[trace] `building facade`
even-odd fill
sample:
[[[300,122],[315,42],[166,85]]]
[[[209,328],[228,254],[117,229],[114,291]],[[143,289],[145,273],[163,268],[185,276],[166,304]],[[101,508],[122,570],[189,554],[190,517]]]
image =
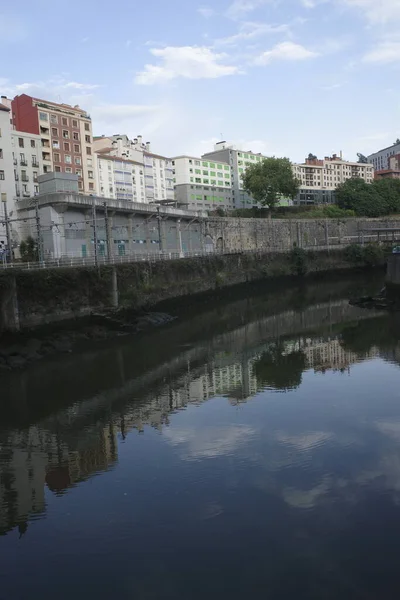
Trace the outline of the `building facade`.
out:
[[[172,159],[172,171],[175,188],[175,198],[179,205],[183,205],[192,210],[206,210],[211,211],[220,208],[227,210],[232,210],[233,206],[232,192],[232,167],[227,163],[220,162],[187,156],[179,156]]]
[[[1,101],[0,106],[0,218],[5,216],[6,209],[9,217],[15,215],[15,180],[13,158],[11,115],[9,107]],[[0,228],[0,260],[3,259],[4,253],[8,246],[7,241],[7,230],[3,219],[1,219]],[[10,234],[13,238],[13,232],[10,225]],[[2,96],[1,100],[5,100]]]
[[[249,166],[260,162],[267,157],[261,154],[257,154],[250,151],[244,151],[236,149],[235,146],[229,144],[225,141],[215,144],[214,151],[204,154],[202,159],[210,161],[216,161],[230,165],[231,169],[232,205],[234,209],[243,208],[250,208],[258,203],[244,191],[241,176]]]
[[[53,171],[78,175],[79,190],[88,194],[97,194],[96,184],[97,180],[92,131],[92,125],[90,117],[85,111],[78,106],[72,106],[43,100],[23,94],[14,98],[11,103],[14,129],[23,132],[40,136],[41,146],[40,150],[44,173]]]
[[[387,147],[372,154],[368,156],[368,162],[373,164],[375,170],[378,171],[389,170],[389,161],[390,157],[394,156],[400,153],[400,141],[396,139],[396,143],[391,146]]]
[[[172,167],[171,159],[152,152],[150,142],[143,143],[141,135],[131,141],[126,135],[119,135],[95,137],[94,144],[95,151],[103,156],[109,155],[127,160],[130,160],[143,166],[145,195],[145,201],[149,203],[166,203],[174,200],[174,189]]]
[[[146,202],[144,178],[144,165],[134,160],[104,154],[100,152],[96,154],[97,162],[98,184],[99,196],[107,198],[118,199],[142,203]]]
[[[372,164],[368,164],[345,161],[342,157],[335,154],[331,157],[325,157],[324,159],[308,158],[301,164],[293,164],[293,172],[296,178],[301,182],[299,192],[293,204],[327,204],[335,202],[335,191],[337,187],[348,179],[355,178],[361,178],[367,183],[372,183],[374,176],[374,169]]]
[[[43,164],[41,148],[41,139],[39,135],[30,134],[13,130],[11,135],[12,139],[12,155],[14,168],[15,188],[14,193],[17,200],[22,197],[32,197],[38,195],[39,191],[38,176],[43,174]]]
[[[375,179],[400,179],[400,154],[396,154],[389,157],[388,164],[388,169],[378,170],[380,171],[375,171]]]

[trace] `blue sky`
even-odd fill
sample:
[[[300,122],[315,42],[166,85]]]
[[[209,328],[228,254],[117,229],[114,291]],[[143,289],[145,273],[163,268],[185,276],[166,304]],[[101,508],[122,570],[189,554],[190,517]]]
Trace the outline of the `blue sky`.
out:
[[[87,0],[71,0],[65,13],[63,6],[43,0],[22,0],[16,9],[10,5],[0,8],[0,92],[9,96],[24,92],[41,97],[80,105],[92,114],[95,134],[126,133],[133,137],[140,133],[153,144],[153,150],[169,155],[206,152],[221,138],[234,142],[240,147],[301,161],[310,151],[321,156],[342,150],[346,158],[354,160],[357,152],[369,153],[393,142],[400,134],[399,68],[400,64],[400,0],[212,0],[121,0],[116,4]]]

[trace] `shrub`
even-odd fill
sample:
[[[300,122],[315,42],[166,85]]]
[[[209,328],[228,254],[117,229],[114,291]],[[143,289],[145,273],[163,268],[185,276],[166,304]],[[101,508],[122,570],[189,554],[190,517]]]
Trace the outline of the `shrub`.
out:
[[[295,247],[291,250],[289,258],[293,274],[300,276],[303,276],[307,274],[307,254],[305,250],[299,247]]]

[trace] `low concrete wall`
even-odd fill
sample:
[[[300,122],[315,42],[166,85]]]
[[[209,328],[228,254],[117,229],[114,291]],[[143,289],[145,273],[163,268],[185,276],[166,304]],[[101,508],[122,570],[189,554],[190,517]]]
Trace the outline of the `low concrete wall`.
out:
[[[400,221],[393,218],[371,219],[352,218],[342,219],[301,219],[297,220],[285,219],[252,219],[230,218],[211,218],[206,223],[206,232],[215,247],[225,251],[241,251],[245,250],[276,251],[291,250],[295,245],[307,249],[320,246],[324,247],[343,246],[356,242],[377,240],[377,234],[368,234],[367,230],[379,228],[383,229],[400,227]],[[387,238],[391,241],[391,233]],[[381,235],[382,242],[385,236]]]
[[[206,292],[237,284],[268,278],[296,274],[296,268],[289,253],[256,253],[252,254],[214,255],[204,257],[152,263],[146,262],[128,263],[113,267],[109,266],[101,268],[100,273],[94,268],[64,268],[33,271],[6,271],[0,273],[0,331],[15,331],[66,319],[80,317],[95,311],[111,309],[117,307],[139,309],[153,306],[163,300],[182,297],[182,302],[190,302],[188,296],[202,292]],[[306,269],[308,273],[351,268],[341,251],[332,252],[321,251],[306,253]]]

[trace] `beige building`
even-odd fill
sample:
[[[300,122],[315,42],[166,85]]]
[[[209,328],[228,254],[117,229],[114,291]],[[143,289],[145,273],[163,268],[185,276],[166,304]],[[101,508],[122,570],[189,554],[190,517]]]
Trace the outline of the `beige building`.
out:
[[[305,160],[303,164],[293,164],[293,171],[296,178],[300,180],[301,184],[299,194],[295,200],[295,204],[303,204],[334,203],[335,199],[334,190],[342,183],[351,178],[361,178],[367,183],[372,183],[374,176],[374,168],[372,164],[368,164],[346,161],[342,157],[335,154],[331,157],[327,157],[320,159],[311,156]]]

